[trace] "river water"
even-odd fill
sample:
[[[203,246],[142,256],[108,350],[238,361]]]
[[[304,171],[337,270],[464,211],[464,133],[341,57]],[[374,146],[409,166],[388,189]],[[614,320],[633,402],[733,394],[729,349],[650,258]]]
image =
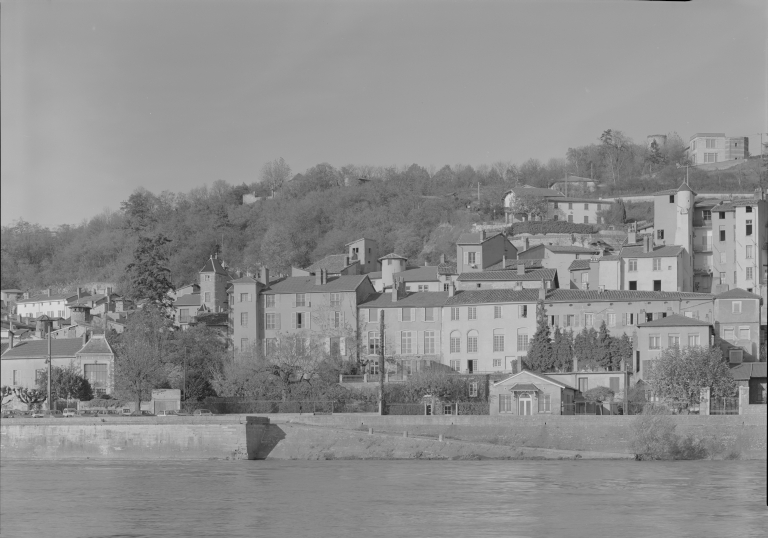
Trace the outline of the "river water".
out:
[[[348,461],[48,462],[7,460],[0,463],[0,536],[11,538],[53,536],[57,538],[82,537],[436,537],[440,536],[571,537],[679,537],[764,536],[768,525],[766,502],[766,462],[490,461]]]

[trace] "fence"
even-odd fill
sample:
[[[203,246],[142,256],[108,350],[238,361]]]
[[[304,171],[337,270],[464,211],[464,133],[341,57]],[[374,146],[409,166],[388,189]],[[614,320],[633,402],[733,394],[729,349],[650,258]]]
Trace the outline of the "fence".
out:
[[[319,401],[271,401],[230,398],[207,398],[201,403],[197,403],[194,407],[208,409],[217,414],[231,414],[254,413],[264,414],[291,413],[325,414],[340,413],[369,413],[378,411],[378,404],[374,403],[353,401],[349,402]]]
[[[386,414],[391,415],[490,415],[490,406],[488,402],[458,402],[454,403],[446,402],[422,403],[386,403]]]
[[[739,397],[716,397],[710,399],[710,415],[739,415]]]

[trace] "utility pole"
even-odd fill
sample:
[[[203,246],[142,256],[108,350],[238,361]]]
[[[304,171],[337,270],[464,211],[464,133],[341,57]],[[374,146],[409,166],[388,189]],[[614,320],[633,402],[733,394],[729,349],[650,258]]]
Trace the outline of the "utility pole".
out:
[[[186,390],[187,368],[187,349],[185,345],[184,349],[185,353],[184,354],[184,371],[183,392],[183,400],[186,401],[187,397]]]
[[[51,392],[52,362],[52,351],[51,334],[49,328],[47,333],[48,343],[48,365],[47,388],[47,394],[49,405],[49,410],[53,410],[52,396]]]
[[[379,354],[379,414],[384,416],[385,412],[384,388],[385,374],[385,363],[384,342],[385,344],[384,335],[385,326],[384,313],[384,309],[380,309],[379,328],[380,337]]]

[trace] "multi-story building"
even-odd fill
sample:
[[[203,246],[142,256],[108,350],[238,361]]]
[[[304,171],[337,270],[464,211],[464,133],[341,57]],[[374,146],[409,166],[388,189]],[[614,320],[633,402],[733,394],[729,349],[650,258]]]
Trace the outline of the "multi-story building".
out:
[[[536,288],[554,289],[559,287],[559,283],[556,269],[538,268],[540,269],[527,268],[525,264],[520,263],[515,270],[500,270],[464,273],[458,276],[456,283],[457,289],[462,290],[493,289],[513,289]]]
[[[297,335],[322,342],[331,354],[343,357],[354,356],[357,344],[358,306],[376,291],[366,275],[328,277],[323,270],[315,275],[310,277],[290,277],[270,283],[260,294],[260,306],[263,310],[264,329],[263,343],[267,357],[283,335]]]
[[[258,279],[247,275],[230,281],[229,294],[229,324],[231,328],[231,339],[235,352],[246,353],[254,350],[254,346],[259,346],[263,340],[264,336],[263,332],[264,326],[261,291],[269,285],[269,272],[267,268],[261,268]]]
[[[476,272],[485,271],[489,267],[496,264],[517,258],[517,249],[505,235],[500,233],[494,234],[488,234],[484,231],[479,232],[461,234],[457,242],[457,273],[460,275],[467,272]]]
[[[372,295],[359,305],[359,331],[361,347],[361,356],[369,365],[369,373],[378,373],[379,355],[381,349],[380,322],[383,311],[385,328],[384,341],[384,353],[388,360],[392,360],[396,364],[388,365],[388,369],[408,375],[418,372],[428,362],[442,363],[443,352],[441,335],[443,307],[448,298],[449,292],[409,292],[405,289],[403,281],[397,281],[389,291]]]
[[[765,299],[741,289],[735,288],[715,296],[715,343],[720,346],[731,364],[739,364],[743,362],[755,362],[759,360],[759,350],[761,339],[761,321],[759,316],[761,304]]]
[[[27,297],[17,300],[17,313],[22,319],[35,318],[45,315],[52,317],[68,318],[70,316],[69,303],[78,298],[78,294],[65,293],[63,294],[56,294],[49,288],[43,293],[31,297]]]
[[[724,133],[696,133],[690,137],[687,151],[687,155],[692,164],[696,165],[713,163],[734,160],[741,160],[746,159],[749,155],[749,141],[748,137],[726,137]]]
[[[620,254],[622,269],[622,289],[633,290],[664,291],[691,291],[692,279],[686,271],[686,265],[684,261],[686,254],[684,247],[675,245],[653,246],[651,236],[644,236],[642,246],[629,246],[622,248]]]
[[[223,312],[227,310],[227,292],[226,294],[227,283],[231,277],[216,255],[209,258],[203,268],[199,271],[200,299],[200,305],[205,310],[211,312]]]
[[[534,259],[539,260],[542,267],[557,270],[558,281],[561,288],[572,288],[576,289],[580,287],[578,283],[571,281],[570,267],[573,260],[588,260],[603,255],[603,250],[599,248],[590,248],[574,245],[568,246],[546,245],[541,244],[530,248],[518,254],[518,259],[523,260]]]
[[[599,212],[609,209],[616,202],[591,198],[571,197],[563,197],[547,199],[548,207],[546,219],[556,221],[565,221],[574,223],[591,224],[602,224],[602,217]]]
[[[671,347],[708,347],[712,345],[714,340],[714,330],[711,322],[684,316],[678,314],[675,314],[637,325],[637,336],[634,381],[647,378],[649,369],[653,362],[661,357],[663,349]]]

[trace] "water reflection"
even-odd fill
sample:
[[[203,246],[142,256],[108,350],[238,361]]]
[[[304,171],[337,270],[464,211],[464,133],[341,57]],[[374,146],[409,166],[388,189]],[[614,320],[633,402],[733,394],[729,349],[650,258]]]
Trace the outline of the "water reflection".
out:
[[[768,528],[768,514],[765,508],[766,462],[666,462],[532,461],[423,461],[229,462],[215,461],[164,463],[29,462],[1,462],[0,467],[0,528],[4,537],[40,536],[53,529],[57,537],[179,536],[229,537],[364,536],[590,536],[601,534],[628,536],[757,536],[760,528]]]

